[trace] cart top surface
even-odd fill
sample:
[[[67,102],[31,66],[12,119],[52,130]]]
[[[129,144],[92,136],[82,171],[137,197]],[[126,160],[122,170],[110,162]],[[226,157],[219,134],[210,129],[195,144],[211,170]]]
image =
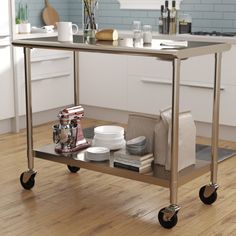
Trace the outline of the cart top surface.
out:
[[[64,49],[62,50],[79,51],[87,51],[107,53],[126,54],[133,54],[138,55],[158,57],[164,59],[172,59],[177,58],[182,59],[190,57],[223,52],[229,50],[231,47],[231,45],[226,43],[206,42],[192,41],[177,41],[158,39],[153,39],[151,44],[143,44],[142,41],[136,41],[131,38],[120,38],[116,41],[107,41],[89,40],[85,39],[82,35],[74,35],[73,42],[59,42],[57,37],[45,37],[41,38],[23,39],[15,40],[11,43],[16,46],[31,48]]]

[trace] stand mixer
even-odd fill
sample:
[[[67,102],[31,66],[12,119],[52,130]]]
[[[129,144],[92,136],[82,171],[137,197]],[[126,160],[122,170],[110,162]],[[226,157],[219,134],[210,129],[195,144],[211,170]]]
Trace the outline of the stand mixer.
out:
[[[60,111],[58,115],[59,120],[59,124],[54,125],[53,128],[53,140],[56,145],[55,150],[56,152],[61,153],[68,153],[77,151],[81,149],[83,149],[91,145],[91,143],[84,138],[83,132],[80,121],[84,115],[84,108],[81,106],[73,106],[75,107],[66,108]]]

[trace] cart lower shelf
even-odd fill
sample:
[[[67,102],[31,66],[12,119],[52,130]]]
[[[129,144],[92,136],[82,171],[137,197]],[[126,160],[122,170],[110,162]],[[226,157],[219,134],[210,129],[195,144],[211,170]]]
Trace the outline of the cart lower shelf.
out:
[[[48,160],[55,162],[66,164],[71,166],[78,167],[99,172],[109,174],[134,180],[153,184],[165,187],[169,187],[170,183],[170,171],[166,171],[164,167],[156,164],[152,165],[153,172],[146,174],[141,174],[137,172],[129,170],[113,167],[112,161],[113,163],[112,156],[110,161],[100,162],[95,162],[89,161],[85,159],[84,150],[77,153],[67,154],[59,154],[55,152],[54,148],[54,144],[50,144],[39,149],[34,149],[34,156],[37,158]],[[210,162],[207,161],[197,160],[196,164],[188,167],[180,171],[179,174],[178,185],[180,186],[206,173],[210,171]]]

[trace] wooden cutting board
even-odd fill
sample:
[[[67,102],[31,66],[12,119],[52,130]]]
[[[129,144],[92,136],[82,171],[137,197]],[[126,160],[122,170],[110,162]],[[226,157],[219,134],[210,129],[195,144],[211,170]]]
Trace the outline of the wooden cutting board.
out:
[[[45,8],[43,9],[42,16],[43,20],[46,25],[52,25],[56,26],[56,22],[60,21],[59,20],[59,16],[57,12],[50,4],[48,0],[45,0]]]

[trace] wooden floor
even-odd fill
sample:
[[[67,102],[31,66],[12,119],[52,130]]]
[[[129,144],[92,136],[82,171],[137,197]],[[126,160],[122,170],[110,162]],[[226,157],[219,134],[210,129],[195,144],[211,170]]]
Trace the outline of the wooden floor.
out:
[[[38,172],[34,188],[30,191],[23,190],[19,182],[19,175],[27,169],[25,130],[17,134],[8,134],[0,135],[0,189],[0,236],[38,235],[51,236],[77,235],[82,236],[136,236],[143,235],[151,236],[164,234],[169,235],[187,236],[192,235],[236,235],[236,158],[232,157],[219,165],[218,178],[219,189],[217,202],[211,206],[203,205],[198,197],[198,191],[201,186],[209,183],[209,173],[179,188],[179,198],[178,203],[182,207],[178,215],[179,221],[175,228],[168,230],[164,229],[159,225],[157,217],[159,209],[169,205],[169,189],[94,172],[81,169],[77,174],[70,173],[65,165],[38,159],[35,159],[35,168]],[[51,137],[51,123],[35,128],[34,136],[35,146],[41,146],[52,142]],[[222,142],[221,146],[236,148],[236,143]],[[83,127],[90,126],[95,123],[92,119],[83,122]],[[208,143],[206,139],[198,139],[198,143]]]

